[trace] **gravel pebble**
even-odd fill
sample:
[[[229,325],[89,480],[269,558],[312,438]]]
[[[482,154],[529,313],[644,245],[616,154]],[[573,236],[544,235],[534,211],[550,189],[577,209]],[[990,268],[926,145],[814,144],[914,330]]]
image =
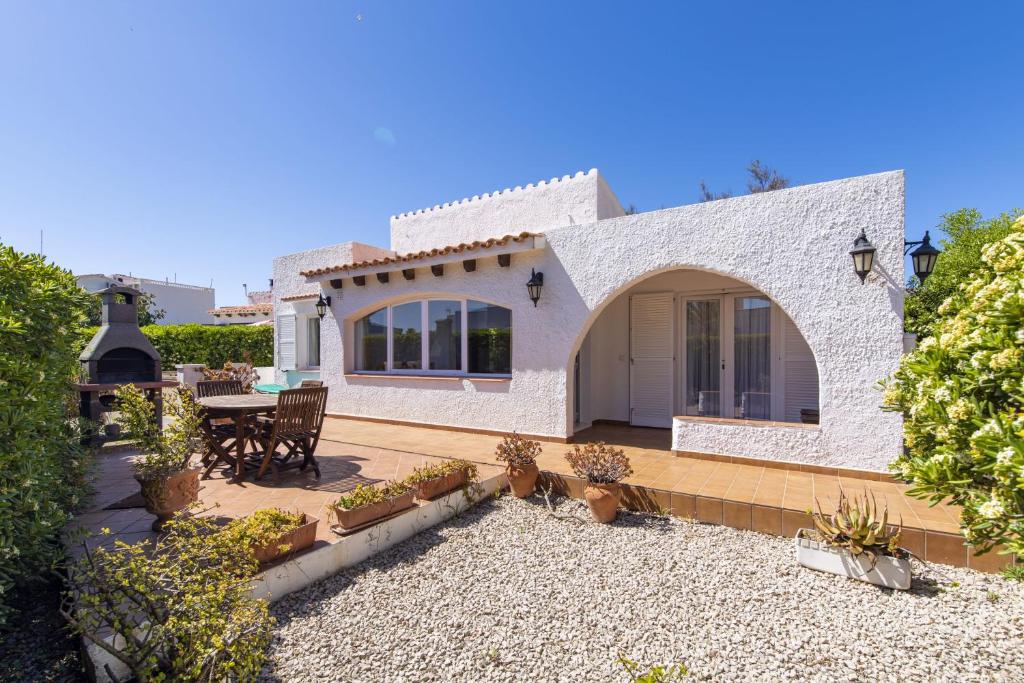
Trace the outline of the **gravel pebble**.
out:
[[[484,503],[385,552],[279,601],[271,608],[278,621],[263,681],[628,681],[616,658],[619,652],[643,665],[685,663],[693,680],[720,681],[1024,681],[1024,584],[965,569],[915,564],[916,578],[910,592],[892,591],[799,567],[795,562],[792,540],[671,518],[624,512],[614,524],[580,523],[552,516],[538,497],[522,500],[506,497]],[[586,506],[576,500],[556,499],[558,512],[587,520]]]

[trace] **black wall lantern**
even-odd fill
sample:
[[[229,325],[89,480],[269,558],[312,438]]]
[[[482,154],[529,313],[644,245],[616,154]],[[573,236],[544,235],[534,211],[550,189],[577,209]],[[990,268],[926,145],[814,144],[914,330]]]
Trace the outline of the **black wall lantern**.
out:
[[[921,284],[933,272],[940,251],[931,245],[929,232],[927,230],[922,241],[904,241],[904,257],[909,253],[912,259],[914,273]],[[863,283],[872,269],[876,249],[867,238],[864,229],[854,243],[854,248],[850,253],[853,258],[855,271]],[[912,247],[918,247],[911,252]]]
[[[331,295],[324,298],[322,292],[321,292],[315,306],[317,312],[321,321],[325,316],[331,304]]]
[[[876,250],[867,238],[864,230],[862,229],[861,233],[854,243],[854,247],[850,253],[853,258],[855,271],[863,283],[873,267],[873,262]]]
[[[928,231],[926,231],[923,240],[915,242],[905,241],[905,256],[909,247],[918,246],[910,254],[912,260],[914,273],[922,285],[926,278],[932,273],[938,256],[941,252],[931,245]]]
[[[538,273],[533,269],[531,269],[531,278],[526,284],[530,298],[536,307],[539,300],[544,278],[543,273]]]

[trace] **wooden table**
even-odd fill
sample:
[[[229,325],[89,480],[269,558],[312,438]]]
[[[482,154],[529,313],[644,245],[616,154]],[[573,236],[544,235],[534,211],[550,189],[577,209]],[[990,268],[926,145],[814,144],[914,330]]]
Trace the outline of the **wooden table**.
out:
[[[204,473],[203,478],[207,478],[213,467],[219,462],[225,462],[233,467],[236,481],[241,481],[244,474],[244,464],[247,422],[250,416],[274,412],[277,407],[277,396],[262,394],[239,394],[241,395],[213,396],[198,399],[198,403],[204,408],[207,416],[212,419],[221,418],[231,418],[235,424],[235,442],[233,446],[236,453],[233,455],[221,445],[220,441],[214,434],[208,421],[204,420],[203,429],[207,436],[207,440],[216,458]]]

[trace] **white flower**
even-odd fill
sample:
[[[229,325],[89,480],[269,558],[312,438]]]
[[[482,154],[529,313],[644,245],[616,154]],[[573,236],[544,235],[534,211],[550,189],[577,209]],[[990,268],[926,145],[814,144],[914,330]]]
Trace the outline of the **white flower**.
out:
[[[1016,333],[1017,341],[1021,343],[1024,343],[1024,328],[1019,328]]]
[[[1004,514],[1004,509],[1003,504],[995,500],[989,500],[978,507],[978,513],[982,516],[988,519],[996,519]]]
[[[997,454],[996,460],[999,465],[1006,466],[1010,464],[1015,456],[1015,450],[1011,447],[1006,447]]]
[[[951,392],[945,387],[940,387],[934,391],[933,396],[934,400],[938,402],[949,402],[951,399]]]

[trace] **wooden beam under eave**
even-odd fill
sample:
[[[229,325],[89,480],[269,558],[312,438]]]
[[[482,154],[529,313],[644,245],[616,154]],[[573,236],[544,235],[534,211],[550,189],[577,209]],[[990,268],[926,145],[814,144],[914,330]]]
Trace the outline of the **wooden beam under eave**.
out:
[[[379,283],[384,284],[389,282],[389,272],[379,272],[375,274]]]
[[[403,269],[402,274],[405,280],[415,280],[415,269],[410,268],[408,269]]]
[[[476,269],[476,259],[463,260],[462,264],[465,272],[474,272]]]
[[[498,265],[505,268],[510,267],[512,255],[509,253],[497,255]]]
[[[336,290],[341,290],[343,286],[343,278],[337,278],[336,279],[332,279],[328,282],[332,288]]]
[[[357,286],[361,287],[365,286],[366,282],[366,275],[362,275],[358,276],[353,276],[353,283]]]
[[[444,274],[444,264],[436,264],[431,266],[431,270],[432,274],[436,277],[442,277]]]

